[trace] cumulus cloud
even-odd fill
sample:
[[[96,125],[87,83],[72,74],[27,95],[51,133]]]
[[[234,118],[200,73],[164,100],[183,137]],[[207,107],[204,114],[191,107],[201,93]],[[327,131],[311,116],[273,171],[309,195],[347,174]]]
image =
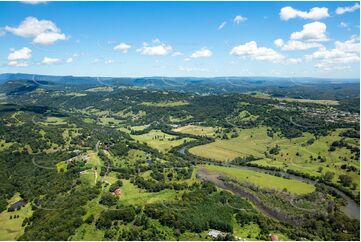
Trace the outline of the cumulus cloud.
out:
[[[218,28],[220,30],[224,28],[227,23],[226,21],[225,21],[221,23]]]
[[[64,40],[67,38],[56,25],[56,24],[49,20],[39,20],[34,17],[28,17],[22,22],[21,22],[19,26],[15,27],[5,26],[5,30],[18,36],[28,38],[33,38],[33,43],[37,44],[48,45],[53,44],[59,40]]]
[[[353,36],[351,39],[344,42],[336,41],[335,44],[335,48],[331,49],[321,48],[310,55],[305,56],[309,60],[315,60],[319,62],[315,66],[316,68],[323,69],[338,68],[342,67],[346,64],[354,62],[359,62],[360,58],[359,54],[360,50],[359,37]]]
[[[288,21],[289,19],[298,18],[314,20],[319,20],[323,18],[329,17],[328,8],[324,7],[315,7],[311,9],[307,12],[308,11],[301,11],[293,8],[289,6],[281,8],[280,13],[279,13],[281,20]]]
[[[127,52],[131,47],[132,46],[125,43],[120,43],[113,48],[115,50],[122,51],[123,53],[127,53]]]
[[[318,48],[323,47],[323,45],[319,43],[315,42],[306,42],[294,40],[290,40],[286,42],[285,42],[281,39],[276,39],[274,42],[275,45],[285,51],[301,50],[305,50],[313,48]]]
[[[191,54],[190,58],[204,58],[211,57],[213,55],[212,51],[206,48],[202,48],[202,49],[196,51]]]
[[[49,65],[58,63],[62,60],[58,58],[44,57],[42,61],[42,64]]]
[[[27,67],[28,65],[28,63],[23,61],[24,62],[15,61],[11,61],[7,64],[10,66],[17,67]]]
[[[154,39],[156,40],[153,40],[151,45],[145,42],[142,47],[136,50],[138,52],[143,55],[156,56],[161,56],[168,55],[172,50],[172,46],[166,44],[161,42],[159,39]]]
[[[242,45],[234,46],[230,52],[231,55],[239,56],[248,57],[252,59],[264,61],[279,62],[285,59],[285,57],[277,52],[270,48],[262,47],[258,47],[256,42],[255,41],[251,41]]]
[[[18,50],[12,50],[8,56],[8,60],[11,61],[27,60],[31,58],[31,56],[32,50],[26,47],[24,47]]]
[[[336,41],[335,44],[336,49],[346,52],[352,52],[359,53],[360,51],[360,38],[357,36],[353,35],[350,40],[344,41],[346,42]]]
[[[280,48],[281,47],[284,45],[284,41],[283,40],[279,38],[280,39],[276,39],[274,42],[275,45]]]
[[[343,7],[338,7],[336,10],[336,14],[341,15],[348,12],[352,12],[357,10],[361,8],[360,7],[359,3],[355,3],[353,6]]]
[[[297,32],[293,32],[290,37],[293,40],[300,40],[312,42],[327,41],[328,39],[326,35],[326,31],[327,27],[326,24],[316,21],[314,22],[303,25],[303,29],[301,31]]]
[[[247,19],[247,18],[240,15],[238,15],[234,18],[234,22],[237,24],[239,24],[246,21]]]
[[[302,60],[301,58],[288,58],[287,61],[288,63],[293,64],[297,64],[303,61]]]

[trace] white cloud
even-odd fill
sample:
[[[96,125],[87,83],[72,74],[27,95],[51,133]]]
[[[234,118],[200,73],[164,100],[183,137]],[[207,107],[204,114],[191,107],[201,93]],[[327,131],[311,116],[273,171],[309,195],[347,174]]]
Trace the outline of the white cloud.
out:
[[[303,27],[302,31],[298,32],[293,32],[290,37],[293,40],[302,40],[311,42],[326,41],[328,40],[326,33],[327,25],[321,22],[316,21],[314,22],[303,25]]]
[[[345,64],[356,62],[359,62],[360,58],[359,52],[360,50],[359,37],[353,36],[351,39],[344,42],[336,41],[335,44],[335,48],[331,49],[321,48],[310,55],[306,55],[306,59],[311,60],[315,60],[319,62],[315,66],[316,68],[323,69],[337,68],[344,67]]]
[[[131,47],[132,46],[125,43],[120,43],[113,48],[115,50],[123,51],[121,52],[126,53],[127,53],[127,52]]]
[[[353,6],[345,7],[338,7],[336,10],[336,14],[340,15],[348,12],[352,12],[357,10],[361,8],[360,7],[359,3],[355,3]]]
[[[347,28],[348,27],[348,23],[344,22],[340,22],[339,27],[343,28]]]
[[[184,54],[181,52],[175,52],[171,55],[174,57],[178,56],[182,56]]]
[[[11,52],[8,56],[8,60],[11,61],[27,60],[31,58],[31,56],[32,50],[26,47],[24,47],[18,50],[15,50],[11,51]]]
[[[69,57],[68,59],[67,57],[66,63],[71,63],[75,60],[71,57]]]
[[[54,44],[56,41],[61,40],[65,40],[66,38],[65,34],[53,32],[50,32],[46,33],[42,33],[38,35],[33,39],[33,43],[37,44],[48,45]]]
[[[163,56],[168,54],[172,51],[172,47],[171,46],[161,42],[160,41],[159,39],[156,39],[152,41],[153,45],[150,46],[147,42],[143,43],[143,47],[140,48],[136,50],[138,52],[143,55],[158,56]]]
[[[28,65],[28,63],[23,61],[22,62],[16,61],[9,61],[8,65],[10,66],[17,67],[27,67]]]
[[[310,10],[309,12],[305,11],[301,11],[293,8],[289,6],[282,8],[279,15],[280,15],[281,20],[287,21],[290,19],[297,18],[297,17],[305,19],[318,20],[324,18],[329,17],[328,8],[324,7],[315,7],[311,9]]]
[[[288,57],[287,62],[293,64],[297,64],[303,61],[302,60],[301,58],[300,58],[289,58]]]
[[[285,51],[301,50],[305,50],[313,48],[318,48],[323,47],[323,45],[319,43],[315,42],[306,42],[294,40],[290,40],[287,42],[285,42],[281,39],[276,39],[274,42],[275,45]]]
[[[360,51],[360,39],[359,37],[354,35],[354,36],[351,37],[351,39],[344,42],[338,41],[335,42],[335,45],[336,49],[346,52],[352,52],[359,53]]]
[[[35,5],[38,4],[46,3],[48,1],[38,0],[24,0],[22,1],[19,2]]]
[[[59,63],[61,60],[58,58],[56,58],[44,57],[42,61],[42,65],[43,64],[49,65]]]
[[[234,18],[234,22],[237,24],[239,24],[246,21],[247,19],[247,18],[240,15],[238,15]]]
[[[220,30],[224,28],[227,23],[226,21],[225,21],[221,23],[218,28]]]
[[[230,52],[231,55],[239,56],[248,57],[252,59],[264,61],[279,62],[285,59],[285,57],[277,52],[270,48],[262,47],[258,47],[256,42],[255,41],[251,41],[242,45],[234,46]]]
[[[65,40],[66,38],[65,34],[61,33],[61,31],[56,25],[56,24],[49,20],[39,20],[34,17],[27,17],[18,27],[14,27],[6,26],[5,30],[14,34],[21,37],[29,38],[33,38],[33,43],[47,45],[52,44],[59,40]]]
[[[4,36],[6,33],[6,32],[0,30],[0,37]]]
[[[275,45],[280,48],[284,45],[284,41],[283,40],[279,38],[280,39],[276,39],[274,42]]]
[[[192,53],[190,57],[193,58],[204,58],[211,57],[213,55],[212,51],[206,48],[202,48],[202,49],[196,51]]]

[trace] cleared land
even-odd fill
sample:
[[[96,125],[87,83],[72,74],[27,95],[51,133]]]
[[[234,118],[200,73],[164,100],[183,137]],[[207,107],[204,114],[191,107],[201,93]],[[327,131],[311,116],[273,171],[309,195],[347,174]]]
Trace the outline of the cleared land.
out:
[[[165,102],[143,102],[140,104],[147,106],[162,107],[166,107],[181,106],[188,105],[189,103],[185,101],[169,101]]]
[[[24,219],[32,216],[32,211],[30,203],[28,203],[23,207],[19,210],[13,211],[14,212],[3,211],[0,215],[0,236],[1,240],[17,240],[24,232],[24,227],[22,227],[22,223]],[[10,205],[20,200],[21,200],[19,194],[15,194],[10,200],[8,200],[9,205]]]
[[[248,170],[242,170],[237,168],[233,168],[220,166],[207,165],[203,167],[208,171],[216,173],[220,173],[237,180],[242,183],[244,182],[251,183],[264,188],[280,190],[286,189],[290,192],[296,194],[305,194],[313,192],[316,188],[312,185],[299,181],[275,176],[259,172]]]
[[[238,137],[225,140],[219,139],[212,143],[191,148],[189,152],[195,155],[215,160],[224,161],[229,161],[234,159],[238,157],[243,157],[251,155],[258,157],[262,157],[264,152],[267,150],[267,145],[271,143],[272,140],[273,139],[267,136],[265,127],[259,127],[261,128],[247,129],[241,130]]]
[[[188,126],[178,127],[180,128],[173,129],[173,131],[181,133],[196,135],[205,136],[214,136],[217,129],[218,128],[210,127],[201,126],[193,125],[186,125]]]
[[[307,99],[303,99],[289,98],[287,97],[283,98],[273,97],[268,94],[259,92],[255,93],[257,94],[251,95],[260,98],[271,99],[280,100],[278,101],[293,102],[308,103],[312,103],[326,105],[339,105],[339,102],[335,100],[319,100]]]
[[[166,134],[159,130],[151,130],[150,132],[145,134],[139,135],[131,135],[132,138],[139,141],[140,142],[144,142],[151,147],[157,149],[162,152],[164,152],[168,150],[173,147],[178,146],[184,143],[185,142],[193,140],[189,138],[187,138],[177,139],[177,136]]]

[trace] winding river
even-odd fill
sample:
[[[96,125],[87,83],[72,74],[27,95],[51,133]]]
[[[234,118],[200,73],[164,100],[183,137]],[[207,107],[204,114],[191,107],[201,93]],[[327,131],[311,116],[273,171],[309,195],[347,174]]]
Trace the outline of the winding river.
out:
[[[353,219],[357,219],[360,220],[360,206],[353,199],[343,192],[336,188],[325,184],[326,187],[335,192],[346,200],[346,205],[341,208],[342,211],[349,217]],[[245,166],[234,165],[230,164],[227,164],[223,166],[238,168],[238,169],[249,170],[265,173],[271,174],[273,175],[278,174],[291,179],[297,180],[315,185],[319,182],[307,178],[291,174],[288,173],[283,171],[274,171],[262,168],[257,167]],[[179,149],[178,152],[183,155],[186,155],[186,151],[187,147],[186,146]],[[205,162],[201,163],[206,163],[214,165],[219,165],[221,164],[215,162],[209,161]],[[218,181],[218,185],[213,178],[212,182],[216,184],[217,186],[221,187],[219,182]],[[200,163],[202,162],[197,161]],[[229,187],[228,190],[230,190]]]

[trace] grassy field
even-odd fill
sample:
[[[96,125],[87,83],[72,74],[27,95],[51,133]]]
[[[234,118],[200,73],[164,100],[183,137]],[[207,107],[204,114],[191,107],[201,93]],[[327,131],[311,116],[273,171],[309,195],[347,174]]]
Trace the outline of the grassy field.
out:
[[[64,118],[56,117],[47,117],[47,119],[43,122],[41,122],[42,124],[47,126],[48,125],[62,125],[66,124],[66,120],[65,122]]]
[[[233,168],[220,166],[207,165],[203,167],[208,171],[216,173],[220,173],[230,177],[236,179],[240,182],[244,182],[251,183],[264,188],[280,190],[286,189],[290,192],[296,194],[305,194],[313,192],[316,188],[312,185],[299,181],[275,176],[259,172],[248,170],[242,170],[237,168]]]
[[[160,150],[158,151],[164,152],[168,150],[173,147],[178,146],[182,144],[186,141],[188,141],[193,140],[189,138],[175,139],[177,137],[172,135],[166,134],[159,130],[151,130],[150,132],[145,134],[139,135],[131,135],[132,138],[140,142],[144,142],[151,147]]]
[[[323,100],[305,99],[299,99],[284,97],[286,98],[279,98],[271,97],[269,94],[258,92],[257,91],[255,95],[251,95],[260,98],[273,99],[281,101],[290,102],[310,103],[312,103],[326,105],[338,105],[339,103],[338,101],[334,100]]]
[[[188,105],[189,103],[185,101],[167,101],[163,102],[142,102],[142,105],[148,106],[161,107],[168,107],[181,106]]]
[[[336,174],[333,179],[333,183],[337,183],[340,175],[347,175],[351,177],[356,186],[355,193],[358,189],[360,184],[360,177],[358,172],[348,172],[344,169],[341,169],[341,165],[345,164],[358,168],[359,164],[358,160],[351,159],[352,155],[349,149],[343,148],[338,148],[331,153],[329,150],[330,145],[335,141],[341,140],[340,133],[344,129],[339,129],[326,136],[321,136],[317,140],[315,136],[309,133],[304,133],[302,137],[290,139],[282,138],[276,135],[272,138],[267,136],[266,127],[257,127],[259,128],[244,129],[239,132],[239,137],[226,140],[218,139],[214,142],[209,144],[193,147],[188,151],[192,154],[210,159],[222,161],[230,161],[237,157],[243,157],[252,155],[263,159],[258,160],[253,162],[263,166],[269,166],[294,170],[316,176],[321,176],[328,171]],[[280,152],[271,158],[266,158],[264,152],[277,145],[280,147]],[[348,138],[349,144],[359,145],[359,140]],[[319,162],[318,156],[324,158],[325,162]],[[306,143],[311,139],[315,141],[311,144]]]
[[[215,160],[224,161],[229,161],[234,159],[237,157],[242,157],[246,156],[253,155],[257,157],[262,157],[264,152],[267,150],[267,146],[272,142],[272,138],[267,136],[265,127],[259,127],[261,128],[245,129],[240,131],[238,137],[225,140],[219,139],[212,143],[191,148],[189,152],[195,155],[204,157]]]
[[[4,211],[0,213],[0,240],[16,240],[22,235],[24,231],[24,227],[21,226],[24,219],[32,216],[32,211],[30,203],[28,203],[23,207],[19,210],[17,210],[12,212]],[[8,201],[9,205],[20,200],[21,200],[19,194],[16,194]],[[19,216],[18,218],[14,218],[14,216]],[[10,219],[10,216],[12,216],[12,219]]]
[[[181,127],[174,129],[173,130],[173,131],[181,133],[196,135],[205,136],[214,136],[217,129],[217,128],[212,127],[208,127],[193,125],[189,125]]]
[[[343,129],[339,129],[326,136],[323,136],[318,139],[315,139],[314,143],[305,146],[305,143],[312,138],[316,138],[311,134],[305,132],[304,137],[289,139],[282,139],[277,142],[280,148],[279,154],[275,155],[275,159],[263,159],[253,162],[265,166],[270,166],[295,170],[315,176],[320,176],[326,173],[327,171],[336,173],[332,181],[336,184],[339,176],[343,174],[350,176],[357,185],[358,189],[360,182],[360,175],[356,172],[348,172],[340,168],[343,164],[351,165],[359,168],[359,161],[351,159],[351,152],[345,148],[338,148],[332,152],[328,151],[330,146],[335,140],[340,140],[339,134]],[[322,162],[316,159],[319,155],[326,160]],[[358,144],[359,143],[357,139],[353,139],[352,142]],[[344,161],[343,158],[347,158],[348,161]],[[319,170],[321,166],[322,171]],[[310,158],[312,155],[313,159]]]
[[[174,190],[163,190],[159,192],[153,193],[147,192],[140,189],[131,183],[127,180],[123,180],[123,185],[121,189],[122,194],[120,198],[120,201],[125,204],[134,204],[141,205],[163,201],[168,201],[176,198],[177,197],[181,197],[182,193],[183,192],[178,192]]]

